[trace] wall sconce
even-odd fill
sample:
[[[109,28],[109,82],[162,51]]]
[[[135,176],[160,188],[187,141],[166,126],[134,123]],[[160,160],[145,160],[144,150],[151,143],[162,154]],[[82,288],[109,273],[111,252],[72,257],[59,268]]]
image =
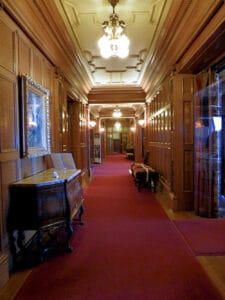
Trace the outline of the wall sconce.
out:
[[[130,129],[133,133],[136,129],[135,127],[130,127]]]
[[[100,127],[100,132],[104,132],[105,130],[105,128],[104,127]]]
[[[92,120],[90,120],[89,123],[89,128],[92,129],[96,126],[96,121]]]
[[[139,121],[138,119],[138,124],[143,127],[145,126],[145,120],[144,119],[140,119]]]

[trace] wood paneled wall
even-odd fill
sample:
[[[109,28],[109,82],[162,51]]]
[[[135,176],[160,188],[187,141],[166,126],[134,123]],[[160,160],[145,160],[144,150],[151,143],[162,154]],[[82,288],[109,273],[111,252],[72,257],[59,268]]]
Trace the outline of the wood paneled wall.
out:
[[[172,103],[170,87],[171,82],[167,80],[160,89],[160,90],[150,102],[148,102],[146,114],[147,116],[147,120],[146,147],[149,152],[149,164],[158,171],[163,178],[164,182],[172,189],[172,168],[171,170],[172,157]]]
[[[0,176],[1,180],[0,185],[1,197],[0,202],[0,256],[0,286],[4,284],[8,279],[8,255],[7,248],[8,246],[6,230],[6,216],[8,204],[8,184],[16,180],[19,174],[18,169],[19,148],[18,131],[18,99],[17,84],[18,62],[18,35],[16,26],[1,14],[0,23],[0,30],[1,40],[5,42],[0,44],[0,115],[1,113],[0,122]]]
[[[171,192],[171,208],[174,210],[192,210],[194,206],[193,191],[193,122],[194,118],[193,113],[193,98],[194,86],[193,75],[175,75],[165,81],[156,95],[148,104],[147,109],[146,147],[149,152],[149,164],[160,173],[163,185],[167,190]]]
[[[13,182],[41,171],[47,168],[46,156],[20,159],[19,130],[19,120],[18,75],[28,75],[38,83],[50,90],[50,106],[51,148],[52,152],[72,152],[74,156],[77,166],[82,169],[83,177],[87,172],[88,166],[87,155],[86,151],[87,147],[86,130],[86,114],[83,113],[81,122],[80,111],[85,112],[86,106],[85,102],[78,98],[75,110],[75,117],[72,124],[72,136],[69,132],[70,123],[68,109],[68,95],[75,99],[74,88],[70,86],[66,78],[62,76],[60,70],[50,62],[38,48],[24,33],[3,10],[0,10],[0,34],[1,38],[0,49],[0,198],[0,287],[4,285],[8,278],[10,266],[10,254],[8,248],[8,239],[6,225],[7,214],[9,201],[8,186]]]
[[[173,205],[174,210],[193,210],[194,206],[193,189],[193,155],[194,151],[193,138],[193,131],[194,117],[193,110],[194,88],[194,80],[193,75],[181,75],[173,76],[172,82],[173,86],[173,91],[172,95],[173,99],[173,110],[174,126],[173,130],[174,134],[173,140],[174,174],[174,189],[175,197]]]

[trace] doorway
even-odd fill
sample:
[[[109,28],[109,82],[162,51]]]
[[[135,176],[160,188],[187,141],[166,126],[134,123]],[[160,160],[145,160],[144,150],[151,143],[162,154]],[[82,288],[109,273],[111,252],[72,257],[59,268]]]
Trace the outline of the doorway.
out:
[[[133,140],[134,136],[132,132],[130,130],[131,124],[130,126],[131,120],[127,118],[127,119],[116,120],[110,119],[106,119],[104,123],[105,129],[105,143],[106,154],[121,153],[125,153],[127,148],[128,144],[133,144]]]
[[[107,136],[106,145],[107,150],[107,154],[118,153],[122,153],[122,136],[121,132],[115,132],[114,133],[113,128],[108,128]]]

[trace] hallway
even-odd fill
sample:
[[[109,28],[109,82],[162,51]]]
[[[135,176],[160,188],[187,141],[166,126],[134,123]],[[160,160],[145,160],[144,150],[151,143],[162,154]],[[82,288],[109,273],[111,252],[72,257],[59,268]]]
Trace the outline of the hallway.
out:
[[[84,226],[77,228],[71,242],[74,250],[71,254],[57,256],[34,268],[26,282],[15,299],[113,299],[168,299],[221,299],[201,266],[178,233],[173,224],[159,204],[155,196],[148,189],[138,192],[128,171],[131,163],[122,155],[110,155],[103,164],[94,166],[94,175],[90,184],[85,190],[85,203]]]

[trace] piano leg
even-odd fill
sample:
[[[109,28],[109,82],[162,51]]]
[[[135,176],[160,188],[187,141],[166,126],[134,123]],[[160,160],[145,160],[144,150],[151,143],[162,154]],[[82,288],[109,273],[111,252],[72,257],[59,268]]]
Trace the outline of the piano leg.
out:
[[[82,204],[79,209],[78,218],[78,223],[79,225],[83,225],[84,223],[82,219],[82,216],[84,212],[84,208]]]
[[[17,244],[20,249],[21,253],[25,252],[24,251],[24,247],[25,235],[23,230],[18,230],[17,243]]]
[[[16,266],[17,259],[15,258],[17,257],[16,252],[16,248],[15,244],[16,240],[13,233],[14,233],[13,229],[12,232],[10,229],[9,234],[9,243],[10,249],[12,256],[12,265],[14,269]]]
[[[47,250],[48,249],[43,249],[43,239],[42,230],[40,229],[38,230],[37,231],[37,244],[39,256],[40,262],[43,262],[44,260],[44,255]]]

